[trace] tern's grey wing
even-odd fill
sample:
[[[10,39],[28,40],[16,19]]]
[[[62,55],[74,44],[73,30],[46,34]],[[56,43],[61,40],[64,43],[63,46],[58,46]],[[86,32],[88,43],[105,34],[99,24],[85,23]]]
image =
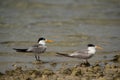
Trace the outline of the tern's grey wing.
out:
[[[80,51],[76,51],[69,55],[73,56],[85,54],[89,53],[88,52],[88,50],[86,49]]]
[[[78,58],[81,59],[86,59],[91,57],[93,55],[88,54],[88,50],[80,50],[82,51],[77,51],[69,55],[72,57]]]
[[[89,50],[87,49],[82,49],[84,50],[76,51],[72,54],[77,53],[80,54],[78,53],[83,54],[87,54]]]
[[[27,51],[31,52],[40,53],[44,53],[45,52],[47,47],[45,46],[39,45],[35,45],[29,48],[28,49]]]

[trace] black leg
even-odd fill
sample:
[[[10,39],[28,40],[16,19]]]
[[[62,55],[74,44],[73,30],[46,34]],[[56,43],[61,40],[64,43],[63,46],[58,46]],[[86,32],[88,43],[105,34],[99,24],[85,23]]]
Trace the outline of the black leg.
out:
[[[40,62],[40,58],[38,54],[38,59]]]
[[[39,54],[35,54],[35,57],[36,61],[40,61],[40,57]]]
[[[90,64],[86,58],[86,63],[85,64],[86,66],[90,66]]]
[[[85,63],[89,63],[88,62],[87,58]]]
[[[35,54],[35,58],[37,61],[37,56]]]

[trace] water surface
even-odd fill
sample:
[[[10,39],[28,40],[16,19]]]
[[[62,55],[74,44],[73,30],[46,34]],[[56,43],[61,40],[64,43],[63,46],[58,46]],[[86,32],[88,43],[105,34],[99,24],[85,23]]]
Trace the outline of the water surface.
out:
[[[27,55],[23,53],[17,53],[11,49],[15,47],[20,48],[24,48],[32,45],[36,43],[37,39],[42,36],[46,37],[46,38],[54,40],[54,43],[51,43],[47,45],[48,47],[47,52],[52,54],[48,57],[43,56],[42,60],[49,61],[49,60],[54,61],[61,62],[61,60],[66,60],[66,58],[65,57],[61,58],[55,56],[55,52],[68,52],[68,53],[73,51],[85,48],[88,43],[91,43],[96,44],[101,46],[105,49],[101,51],[98,51],[98,53],[102,53],[98,56],[104,57],[104,53],[108,53],[105,55],[107,56],[111,55],[112,56],[117,53],[117,50],[119,52],[120,44],[119,46],[120,40],[120,1],[118,0],[1,0],[0,3],[0,56],[0,71],[11,68],[12,64],[16,63],[17,62],[22,62],[22,64],[29,66],[27,67],[31,67],[34,65],[30,62],[34,61],[34,59],[33,55]],[[91,61],[92,63],[95,60],[102,59],[100,58],[93,57]],[[116,53],[113,52],[116,51]]]

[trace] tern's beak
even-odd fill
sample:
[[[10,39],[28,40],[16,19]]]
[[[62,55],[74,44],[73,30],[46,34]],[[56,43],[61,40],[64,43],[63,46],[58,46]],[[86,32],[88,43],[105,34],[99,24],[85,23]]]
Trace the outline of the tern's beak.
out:
[[[98,49],[101,49],[102,51],[103,48],[99,46],[94,46]]]
[[[54,41],[52,40],[47,40],[47,39],[44,41],[50,43]]]

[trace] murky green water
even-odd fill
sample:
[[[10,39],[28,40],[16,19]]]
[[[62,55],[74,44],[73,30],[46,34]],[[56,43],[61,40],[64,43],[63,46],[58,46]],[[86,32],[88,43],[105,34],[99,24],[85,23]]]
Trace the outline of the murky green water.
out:
[[[91,43],[99,45],[103,47],[105,49],[102,51],[97,51],[100,53],[106,52],[110,53],[114,51],[119,51],[120,49],[120,1],[118,0],[1,0],[0,3],[0,56],[0,70],[1,72],[4,66],[5,69],[10,67],[12,62],[12,64],[19,61],[24,62],[30,66],[33,65],[29,63],[29,62],[34,60],[33,56],[26,55],[22,54],[22,56],[20,53],[16,55],[16,52],[12,50],[13,47],[24,48],[32,45],[36,42],[39,37],[43,36],[56,42],[48,44],[48,47],[47,52],[55,53],[56,52],[69,52],[80,49],[85,48],[88,43]],[[53,54],[51,60],[55,60],[60,61],[60,59],[57,59]],[[44,57],[43,60],[45,60],[49,61],[49,58]]]

